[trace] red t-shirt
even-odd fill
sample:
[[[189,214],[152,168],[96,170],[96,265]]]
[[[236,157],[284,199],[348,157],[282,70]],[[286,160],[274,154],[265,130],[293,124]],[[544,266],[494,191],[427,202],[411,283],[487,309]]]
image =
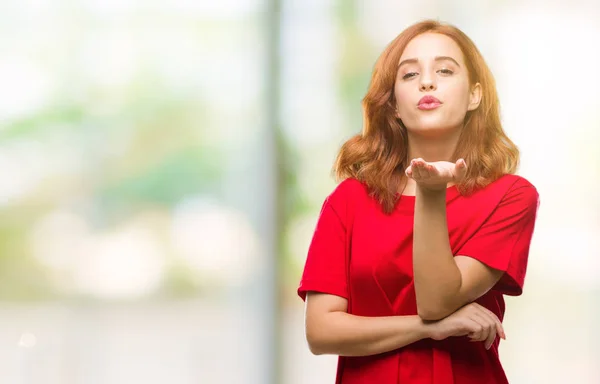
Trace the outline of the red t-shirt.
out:
[[[325,199],[309,249],[298,293],[304,301],[307,290],[332,294],[348,299],[348,312],[359,316],[388,316],[417,315],[417,310],[413,279],[412,256],[413,227],[415,196],[401,196],[392,214],[386,216],[375,198],[370,197],[365,185],[354,179],[346,179]],[[499,282],[476,302],[492,311],[502,320],[505,308],[503,294],[519,296],[522,291],[528,256],[538,205],[538,194],[534,186],[525,179],[515,175],[506,175],[469,196],[461,196],[455,186],[447,189],[447,216],[450,246],[454,255],[469,256],[505,273]],[[486,350],[483,342],[471,342],[465,337],[454,337],[439,341],[425,339],[390,352],[364,357],[339,357],[336,384],[394,383],[429,384],[499,384],[508,382],[498,357],[498,337],[490,349]]]

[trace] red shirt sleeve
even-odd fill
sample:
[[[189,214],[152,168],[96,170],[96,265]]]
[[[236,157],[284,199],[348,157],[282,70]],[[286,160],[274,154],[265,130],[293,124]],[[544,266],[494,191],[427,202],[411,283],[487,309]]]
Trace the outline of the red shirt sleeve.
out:
[[[507,295],[519,296],[522,292],[527,265],[530,245],[534,229],[539,202],[539,195],[534,186],[523,179],[518,181],[509,189],[493,212],[474,235],[465,244],[457,253],[457,255],[472,257],[493,268],[505,272],[500,280],[493,289]]]
[[[304,270],[297,293],[305,301],[307,291],[314,291],[336,295],[347,299],[346,252],[346,229],[344,221],[345,216],[342,204],[335,204],[337,196],[329,196],[323,204],[309,248]]]

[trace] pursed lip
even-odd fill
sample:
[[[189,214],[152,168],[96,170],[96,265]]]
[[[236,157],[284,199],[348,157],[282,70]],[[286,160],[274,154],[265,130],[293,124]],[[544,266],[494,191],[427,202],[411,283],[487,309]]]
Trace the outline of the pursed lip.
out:
[[[418,109],[423,110],[432,110],[437,108],[441,106],[442,102],[438,99],[430,95],[427,95],[420,99],[420,100],[417,106]]]
[[[429,95],[426,95],[419,100],[418,105],[427,104],[441,104],[441,101],[433,96]]]

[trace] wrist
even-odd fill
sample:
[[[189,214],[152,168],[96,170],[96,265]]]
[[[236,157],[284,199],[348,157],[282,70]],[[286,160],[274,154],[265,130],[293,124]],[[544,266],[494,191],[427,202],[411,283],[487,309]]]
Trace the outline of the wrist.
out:
[[[439,187],[434,187],[432,188],[424,186],[421,186],[417,184],[415,194],[417,199],[444,202],[445,204],[446,198],[446,192],[447,190],[445,186]]]
[[[416,316],[418,322],[417,331],[419,335],[420,339],[432,338],[435,332],[435,329],[437,321],[435,321],[423,320],[420,316]]]
[[[434,195],[445,194],[448,187],[448,184],[438,185],[430,186],[432,185],[427,185],[420,183],[416,182],[416,191],[423,193],[432,194]]]

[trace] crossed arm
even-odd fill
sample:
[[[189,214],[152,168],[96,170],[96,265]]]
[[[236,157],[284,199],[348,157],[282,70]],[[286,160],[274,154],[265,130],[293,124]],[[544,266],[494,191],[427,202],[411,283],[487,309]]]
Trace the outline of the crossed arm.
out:
[[[418,313],[423,320],[437,320],[445,317],[466,304],[474,301],[488,291],[498,282],[502,275],[502,271],[493,269],[473,258],[464,256],[453,256],[449,242],[446,214],[446,191],[430,191],[417,187],[417,193],[415,207],[413,249],[413,263],[414,281]]]
[[[450,246],[446,216],[446,183],[440,188],[417,187],[414,220],[413,249],[413,270],[418,316],[364,317],[356,316],[346,313],[347,300],[332,294],[309,292],[306,298],[306,336],[312,351],[317,354],[326,353],[359,356],[386,352],[412,343],[423,338],[442,339],[446,337],[468,335],[473,341],[486,339],[487,334],[493,342],[496,333],[490,330],[489,326],[495,324],[499,336],[504,337],[502,326],[498,318],[488,310],[474,302],[497,284],[505,272],[491,267],[471,257],[465,256],[453,256]],[[489,241],[490,252],[486,256],[486,263],[499,268],[508,268],[505,264],[497,262],[504,257],[504,248],[500,247],[505,237],[485,237],[487,235],[512,228],[507,233],[515,239],[516,234],[524,233],[518,252],[522,259],[528,250],[527,237],[531,235],[533,216],[537,194],[531,187],[512,194],[502,203],[504,207],[514,204],[510,211],[503,210],[503,214],[492,220],[479,241],[479,248]],[[522,284],[523,272],[517,267],[512,269],[509,278],[514,283],[504,289],[514,288],[514,295],[521,291],[516,287]],[[328,252],[320,246],[330,243],[323,240],[315,243],[315,253]],[[524,231],[512,227],[517,221],[526,222]],[[328,238],[329,232],[321,230],[319,239]],[[464,253],[468,255],[478,246],[472,247]],[[329,270],[331,265],[324,263],[321,267]],[[329,258],[315,258],[315,260],[325,261]]]

